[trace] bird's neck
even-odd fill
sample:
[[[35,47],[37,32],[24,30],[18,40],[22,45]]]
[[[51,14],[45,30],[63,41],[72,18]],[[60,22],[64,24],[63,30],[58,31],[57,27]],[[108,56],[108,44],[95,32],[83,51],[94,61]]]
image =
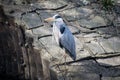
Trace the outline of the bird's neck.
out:
[[[57,19],[56,18],[55,22],[64,23],[63,19],[61,18]]]
[[[54,22],[56,24],[65,25],[64,21],[62,20],[58,20]]]

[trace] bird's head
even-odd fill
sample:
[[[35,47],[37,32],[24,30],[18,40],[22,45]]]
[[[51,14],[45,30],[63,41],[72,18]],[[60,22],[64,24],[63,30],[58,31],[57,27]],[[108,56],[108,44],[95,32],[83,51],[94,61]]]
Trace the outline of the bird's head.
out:
[[[57,14],[52,17],[45,19],[45,21],[49,22],[62,21],[63,21],[62,17],[58,14]]]

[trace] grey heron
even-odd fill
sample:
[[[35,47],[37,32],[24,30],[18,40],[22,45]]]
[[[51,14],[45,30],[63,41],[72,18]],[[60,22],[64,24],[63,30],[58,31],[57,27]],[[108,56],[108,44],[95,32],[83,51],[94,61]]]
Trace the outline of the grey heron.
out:
[[[59,14],[57,14],[52,17],[45,19],[45,21],[49,22],[53,22],[53,35],[57,43],[60,47],[60,48],[64,48],[66,53],[74,60],[76,60],[76,47],[74,38],[71,32],[68,27],[64,22],[62,18]]]

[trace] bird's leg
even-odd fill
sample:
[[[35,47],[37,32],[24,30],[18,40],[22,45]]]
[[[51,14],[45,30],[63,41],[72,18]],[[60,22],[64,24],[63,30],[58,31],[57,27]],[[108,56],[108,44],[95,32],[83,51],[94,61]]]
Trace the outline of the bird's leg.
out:
[[[65,53],[64,57],[65,61],[65,71],[66,69],[66,59],[67,55]]]
[[[66,65],[66,59],[67,55],[65,53],[61,58],[61,60],[60,58],[58,64],[60,64],[64,63],[64,70],[67,70]],[[64,61],[65,59],[65,62],[62,62],[62,59]]]
[[[64,56],[65,62],[64,67],[65,65],[65,72],[64,75],[65,73],[65,78],[67,78],[67,71],[68,71],[66,62],[67,54],[65,52]]]
[[[66,66],[66,55],[62,55],[62,56],[59,60],[57,65],[56,66],[57,70],[58,68],[58,72],[59,70],[62,75],[63,79],[64,80],[66,80],[66,76],[65,76],[64,72],[66,73],[66,67],[65,67],[65,71],[64,69],[62,70],[59,65],[60,63],[61,65],[62,59],[64,61],[63,59],[65,58],[65,64]],[[59,48],[59,52],[60,54],[60,50]]]

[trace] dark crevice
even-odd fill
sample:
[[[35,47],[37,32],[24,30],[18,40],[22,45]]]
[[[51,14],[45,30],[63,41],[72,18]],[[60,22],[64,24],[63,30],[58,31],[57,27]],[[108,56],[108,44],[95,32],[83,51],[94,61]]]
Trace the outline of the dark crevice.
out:
[[[87,60],[94,60],[96,58],[89,56],[88,57],[82,58],[80,59],[75,61],[71,61],[64,63],[53,65],[54,66],[59,65],[60,66],[65,65],[63,64],[69,65],[73,63],[82,61]]]
[[[43,26],[43,24],[41,24],[41,25],[30,28],[27,30],[35,29]]]
[[[38,34],[38,39],[51,36],[53,35],[51,34],[47,35],[40,36],[42,35],[39,36]]]
[[[4,73],[5,74],[0,74],[0,80],[24,80],[18,76],[9,75]]]
[[[80,34],[80,30],[77,31],[72,33],[74,35]]]
[[[114,65],[116,66],[108,65],[100,65],[102,64],[98,65],[105,68],[113,68],[114,67],[115,68],[120,67],[120,65]]]
[[[19,45],[23,46],[26,42],[24,41],[26,41],[26,37],[24,29],[23,29],[21,25],[19,28],[21,32],[22,36],[22,40],[20,41]]]
[[[68,3],[68,7],[66,5],[67,8],[61,10],[61,9],[56,11],[59,13],[65,10],[69,10],[75,8],[79,7],[78,8],[81,6],[77,5],[70,7],[69,6],[71,6],[71,4],[69,5]],[[70,21],[70,20],[69,19],[69,21]],[[71,21],[72,21],[72,20],[71,19]],[[73,21],[74,21],[74,20],[73,19]]]
[[[42,65],[40,56],[37,56],[40,58],[37,60],[35,59],[36,55],[40,54],[38,50],[35,54],[35,49],[34,49],[32,44],[33,42],[33,38],[31,38],[25,34],[25,28],[22,26],[20,26],[14,23],[14,18],[10,19],[12,18],[8,19],[10,18],[6,15],[5,16],[4,11],[5,10],[1,9],[1,5],[0,8],[0,10],[3,11],[3,12],[0,12],[0,80],[30,80],[28,79],[34,80],[38,80],[36,79],[41,78],[43,80],[42,77],[43,75],[42,68],[39,66]],[[9,25],[4,22],[8,21]],[[25,45],[25,44],[28,44],[26,48]],[[41,74],[42,75],[38,75],[40,72]],[[37,65],[38,67],[35,66]],[[36,75],[37,73],[37,76]]]
[[[53,11],[62,9],[66,7],[68,5],[65,5],[61,7],[55,9],[43,8],[39,9],[41,8],[37,8],[35,9],[30,11],[24,12],[21,14],[22,16],[28,13],[37,13],[37,11],[42,10],[53,10]]]
[[[116,66],[108,65],[100,65],[102,64],[98,62],[96,57],[95,59],[93,59],[97,64],[98,65],[101,67],[103,67],[107,69],[110,68],[115,67],[113,68],[117,67],[120,67],[120,65],[114,65]],[[119,53],[118,55],[114,55],[108,56],[101,58],[103,57],[100,58],[99,56],[99,59],[104,59],[114,57],[120,56]]]
[[[117,57],[120,56],[120,54],[110,55],[109,56],[95,56],[96,57],[88,56],[88,57],[84,57],[84,58],[79,59],[75,61],[69,61],[69,62],[66,62],[66,65],[69,65],[76,62],[84,61],[84,60],[93,60],[98,63],[101,66],[96,60],[96,59],[106,59],[107,58]],[[61,63],[61,64],[59,64],[59,65],[61,65],[61,66],[64,65],[65,63]],[[106,67],[106,65],[104,65],[103,67]],[[114,66],[110,66],[110,67],[114,67]],[[107,67],[109,67],[107,66]],[[58,64],[57,64],[58,65]],[[54,65],[53,66],[54,66]]]
[[[102,74],[99,74],[100,80],[102,80]]]
[[[101,26],[93,28],[90,28],[84,27],[91,30],[93,30],[101,28],[105,28],[110,26],[112,25],[108,25],[104,26]]]

